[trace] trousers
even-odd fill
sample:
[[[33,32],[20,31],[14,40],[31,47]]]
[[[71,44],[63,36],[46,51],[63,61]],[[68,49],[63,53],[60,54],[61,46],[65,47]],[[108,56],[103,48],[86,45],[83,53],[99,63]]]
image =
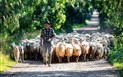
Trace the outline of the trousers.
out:
[[[51,64],[52,54],[52,46],[43,46],[43,63],[48,64],[46,63]]]

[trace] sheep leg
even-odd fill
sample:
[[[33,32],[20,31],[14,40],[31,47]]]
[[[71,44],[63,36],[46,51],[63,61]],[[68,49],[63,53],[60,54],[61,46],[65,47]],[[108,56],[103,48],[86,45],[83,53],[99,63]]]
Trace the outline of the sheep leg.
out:
[[[67,57],[67,60],[69,64],[70,62],[70,57]]]
[[[24,54],[22,54],[21,59],[23,63],[24,61]]]
[[[58,57],[59,63],[60,61],[60,57]]]
[[[97,60],[99,60],[99,55],[96,56]]]
[[[76,63],[78,63],[79,57],[78,55],[76,58]]]
[[[84,56],[84,61],[86,61],[86,53]]]
[[[29,59],[31,59],[31,50],[29,53]]]
[[[62,56],[61,58],[61,63],[62,61]]]
[[[12,51],[14,52],[14,57],[17,64],[18,62],[18,52],[16,51]]]
[[[35,60],[37,60],[37,52],[35,50]]]
[[[93,57],[91,53],[90,56],[90,60],[93,60]]]
[[[58,57],[59,63],[63,62],[62,61],[62,58],[60,57]]]
[[[22,55],[21,52],[19,56],[21,57],[19,57],[19,61],[22,62]]]
[[[54,55],[52,55],[52,62],[55,62],[54,57]]]
[[[92,62],[94,59],[94,54],[92,54]]]
[[[27,59],[27,56],[25,52],[24,54],[24,58]]]
[[[16,63],[18,63],[17,56],[14,52],[14,56]]]
[[[107,59],[107,54],[108,53],[104,52],[104,59]]]

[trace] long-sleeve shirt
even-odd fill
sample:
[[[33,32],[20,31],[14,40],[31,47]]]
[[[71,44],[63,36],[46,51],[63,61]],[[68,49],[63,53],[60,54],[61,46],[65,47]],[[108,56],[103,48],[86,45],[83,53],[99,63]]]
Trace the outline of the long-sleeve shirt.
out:
[[[51,41],[47,41],[50,39],[54,37],[55,36],[55,32],[54,32],[53,28],[48,28],[50,29],[43,28],[41,32],[41,37],[43,40],[43,45],[46,46],[51,46]]]

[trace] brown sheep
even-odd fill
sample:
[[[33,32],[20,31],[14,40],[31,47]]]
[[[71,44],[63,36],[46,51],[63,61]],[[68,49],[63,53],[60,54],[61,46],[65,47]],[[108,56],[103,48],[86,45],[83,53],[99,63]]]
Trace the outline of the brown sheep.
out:
[[[57,62],[57,61],[56,50],[55,52],[56,48],[55,50],[56,47],[53,47],[52,56],[52,62]]]
[[[89,52],[90,46],[88,42],[87,41],[83,41],[80,45],[82,53],[82,55],[85,62],[87,59],[86,57]]]
[[[12,51],[14,55],[14,60],[15,58],[16,63],[18,63],[20,55],[19,48],[20,47],[16,46],[12,48],[14,49]]]
[[[81,49],[80,45],[76,44],[73,44],[73,56],[77,57],[76,58],[76,62],[78,62],[79,58],[79,57],[81,54]]]
[[[20,54],[19,47],[20,46],[15,46],[17,45],[13,42],[12,44],[11,42],[12,52],[14,56],[14,58],[17,64],[19,61]]]
[[[72,44],[66,43],[65,46],[65,55],[67,58],[68,64],[70,62],[70,58],[73,54],[73,48]]]
[[[56,54],[56,55],[58,58],[59,62],[62,62],[62,58],[64,57],[65,53],[65,43],[61,42],[60,42],[58,43],[57,44],[55,48]]]

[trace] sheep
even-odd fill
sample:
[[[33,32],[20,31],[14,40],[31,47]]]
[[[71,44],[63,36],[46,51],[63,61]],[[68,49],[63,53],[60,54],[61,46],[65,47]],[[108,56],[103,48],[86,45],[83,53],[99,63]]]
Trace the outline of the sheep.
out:
[[[65,55],[67,58],[68,63],[70,63],[70,57],[72,57],[73,53],[73,48],[72,44],[69,43],[65,43]]]
[[[20,45],[19,48],[20,54],[20,58],[21,62],[24,62],[24,47]]]
[[[12,52],[14,56],[14,58],[16,62],[17,64],[19,60],[19,54],[20,54],[18,46],[16,46],[14,42],[12,44],[11,42]]]
[[[80,56],[81,55],[83,56],[83,60],[85,61],[89,58],[86,58],[88,55],[90,60],[93,60],[95,56],[100,59],[103,58],[107,57],[109,47],[111,46],[113,41],[114,41],[114,37],[113,35],[104,33],[105,32],[100,33],[98,32],[90,34],[86,33],[77,33],[75,30],[74,32],[66,34],[64,34],[56,35],[55,38],[53,38],[52,42],[51,42],[53,46],[52,54],[52,58],[55,62],[57,60],[58,62],[62,62],[62,58],[67,57],[67,61],[70,62],[70,58],[74,56],[76,56],[76,61],[77,63]],[[26,59],[30,59],[35,58],[35,61],[38,57],[40,58],[48,55],[46,54],[44,54],[43,51],[43,47],[39,45],[40,41],[40,37],[39,35],[33,39],[29,39],[21,40],[21,45],[23,46],[24,52],[24,58]],[[46,61],[48,60],[43,60]]]
[[[55,52],[56,48],[55,50],[56,47],[53,47],[52,52],[52,62],[57,62],[57,61],[56,50]]]
[[[108,54],[108,50],[105,46],[104,48],[104,52],[103,57],[105,59],[107,59]]]
[[[75,56],[76,60],[77,63],[81,54],[81,49],[79,39],[77,35],[76,34],[76,38],[75,35],[72,39],[72,42],[71,42],[73,46],[73,59]]]
[[[86,41],[82,41],[80,44],[81,49],[82,53],[82,55],[85,62],[87,59],[86,57],[89,52],[90,46],[88,42]]]
[[[31,58],[37,60],[37,48],[35,43],[31,43],[30,46],[30,51],[31,49],[30,54],[31,52]]]
[[[96,42],[92,41],[90,43],[89,56],[90,60],[93,60],[94,58],[94,54],[96,53],[97,49],[97,47]]]
[[[108,45],[111,46],[113,45],[114,37],[113,35],[109,34],[105,34],[104,36],[107,40],[108,41]]]
[[[24,62],[24,54],[23,47],[22,46],[18,46],[13,42],[12,44],[11,42],[12,52],[14,54],[14,58],[17,64],[18,63],[20,58],[21,62]]]
[[[62,58],[64,57],[65,53],[65,43],[61,42],[60,42],[58,43],[57,44],[55,48],[56,54],[56,55],[58,58],[59,62],[62,62]]]
[[[78,62],[79,58],[79,57],[81,54],[81,48],[79,44],[73,44],[73,56],[77,57],[76,58],[76,62]]]
[[[103,58],[104,52],[104,48],[102,44],[98,42],[97,45],[97,50],[95,54],[97,59],[98,59],[98,60]]]
[[[24,54],[24,59],[27,59],[28,54],[27,53],[27,47],[26,49],[27,45],[27,39],[23,40],[21,40],[20,43],[21,46],[23,46]]]
[[[31,54],[31,46],[29,42],[27,42],[26,45],[25,58],[27,59],[31,59],[32,55]]]
[[[15,47],[13,47],[14,58],[15,58],[16,63],[18,63],[19,59],[19,53],[20,55],[19,48],[17,46]]]
[[[44,49],[40,47],[40,43],[36,41],[36,45],[37,55],[37,59],[40,58],[42,58],[41,54],[43,50]]]

